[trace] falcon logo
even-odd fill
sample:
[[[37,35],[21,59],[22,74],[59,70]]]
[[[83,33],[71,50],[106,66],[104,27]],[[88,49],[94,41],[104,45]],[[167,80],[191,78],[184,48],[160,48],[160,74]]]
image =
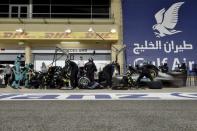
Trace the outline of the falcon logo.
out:
[[[155,17],[157,24],[153,25],[152,29],[157,31],[159,32],[154,32],[154,33],[158,38],[163,37],[167,35],[172,35],[183,31],[179,31],[174,29],[178,21],[178,12],[182,4],[183,6],[184,2],[180,2],[173,4],[166,12],[165,8],[162,9],[158,11],[155,15]]]

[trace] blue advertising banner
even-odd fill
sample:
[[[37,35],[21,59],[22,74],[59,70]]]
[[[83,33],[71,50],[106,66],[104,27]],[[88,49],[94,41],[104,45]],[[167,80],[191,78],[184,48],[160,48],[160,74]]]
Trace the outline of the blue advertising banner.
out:
[[[195,0],[140,0],[123,0],[123,10],[124,42],[127,46],[126,51],[126,56],[127,64],[131,64],[133,65],[142,63],[144,61],[150,61],[157,66],[167,62],[169,66],[172,70],[176,69],[180,63],[185,62],[191,71],[193,67],[197,62],[197,1]]]

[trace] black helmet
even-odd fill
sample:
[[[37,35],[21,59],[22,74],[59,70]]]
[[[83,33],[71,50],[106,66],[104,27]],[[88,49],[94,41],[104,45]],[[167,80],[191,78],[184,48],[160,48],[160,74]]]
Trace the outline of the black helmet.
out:
[[[29,68],[33,68],[34,66],[34,64],[30,63],[29,64]]]
[[[88,59],[90,62],[93,62],[93,58],[92,57]]]

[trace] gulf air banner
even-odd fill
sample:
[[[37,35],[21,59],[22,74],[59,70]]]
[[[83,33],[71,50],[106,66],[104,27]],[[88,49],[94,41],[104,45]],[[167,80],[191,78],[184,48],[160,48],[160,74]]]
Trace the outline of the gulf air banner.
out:
[[[118,35],[117,33],[105,32],[99,32],[95,33],[87,32],[74,32],[70,33],[62,32],[21,32],[23,33],[5,31],[4,32],[0,32],[0,40],[3,39],[14,39],[31,40],[104,40],[118,40]]]
[[[173,70],[177,68],[179,63],[185,62],[189,68],[191,70],[197,62],[197,0],[186,0],[182,1],[178,0],[123,0],[123,14],[124,38],[124,42],[127,46],[126,51],[127,60],[127,64],[139,64],[144,61],[150,61],[157,66],[161,65],[161,63],[168,63],[169,67]]]

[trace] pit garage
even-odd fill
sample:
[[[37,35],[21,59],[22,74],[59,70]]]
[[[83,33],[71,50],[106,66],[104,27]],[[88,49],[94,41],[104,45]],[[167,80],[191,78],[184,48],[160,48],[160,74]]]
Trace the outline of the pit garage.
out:
[[[82,49],[65,49],[68,50],[70,55],[69,54],[69,59],[77,63],[81,56],[86,64],[89,58],[93,58],[99,72],[106,64],[109,64],[111,60],[111,51],[109,50],[100,50]],[[67,59],[67,55],[66,55],[61,52],[57,52],[57,54],[56,55],[55,50],[35,50],[34,49],[32,58],[34,62],[34,68],[36,71],[40,71],[40,68],[43,62],[47,65],[51,65],[53,61],[55,62],[52,64],[54,65],[63,67],[65,64],[65,60]],[[54,58],[55,59],[56,57],[57,61],[54,61]],[[46,53],[47,52],[49,53]]]
[[[69,58],[77,63],[80,57],[82,56],[85,63],[86,62],[87,62],[89,58],[93,58],[98,70],[100,71],[106,64],[110,63],[111,59],[111,51],[109,50],[100,50],[82,49],[64,49],[67,50],[70,55],[69,54]],[[46,65],[49,65],[53,63],[54,57],[56,57],[57,61],[54,62],[53,65],[55,65],[63,67],[67,58],[67,55],[66,55],[61,52],[56,52],[55,54],[55,49],[53,48],[54,49],[40,50],[32,50],[32,62],[34,65],[34,69],[37,71],[39,71],[43,61]],[[22,54],[24,54],[24,50],[5,50],[2,52],[1,50],[0,64],[14,64],[15,58],[16,60],[17,55]],[[25,62],[23,58],[23,66]]]

